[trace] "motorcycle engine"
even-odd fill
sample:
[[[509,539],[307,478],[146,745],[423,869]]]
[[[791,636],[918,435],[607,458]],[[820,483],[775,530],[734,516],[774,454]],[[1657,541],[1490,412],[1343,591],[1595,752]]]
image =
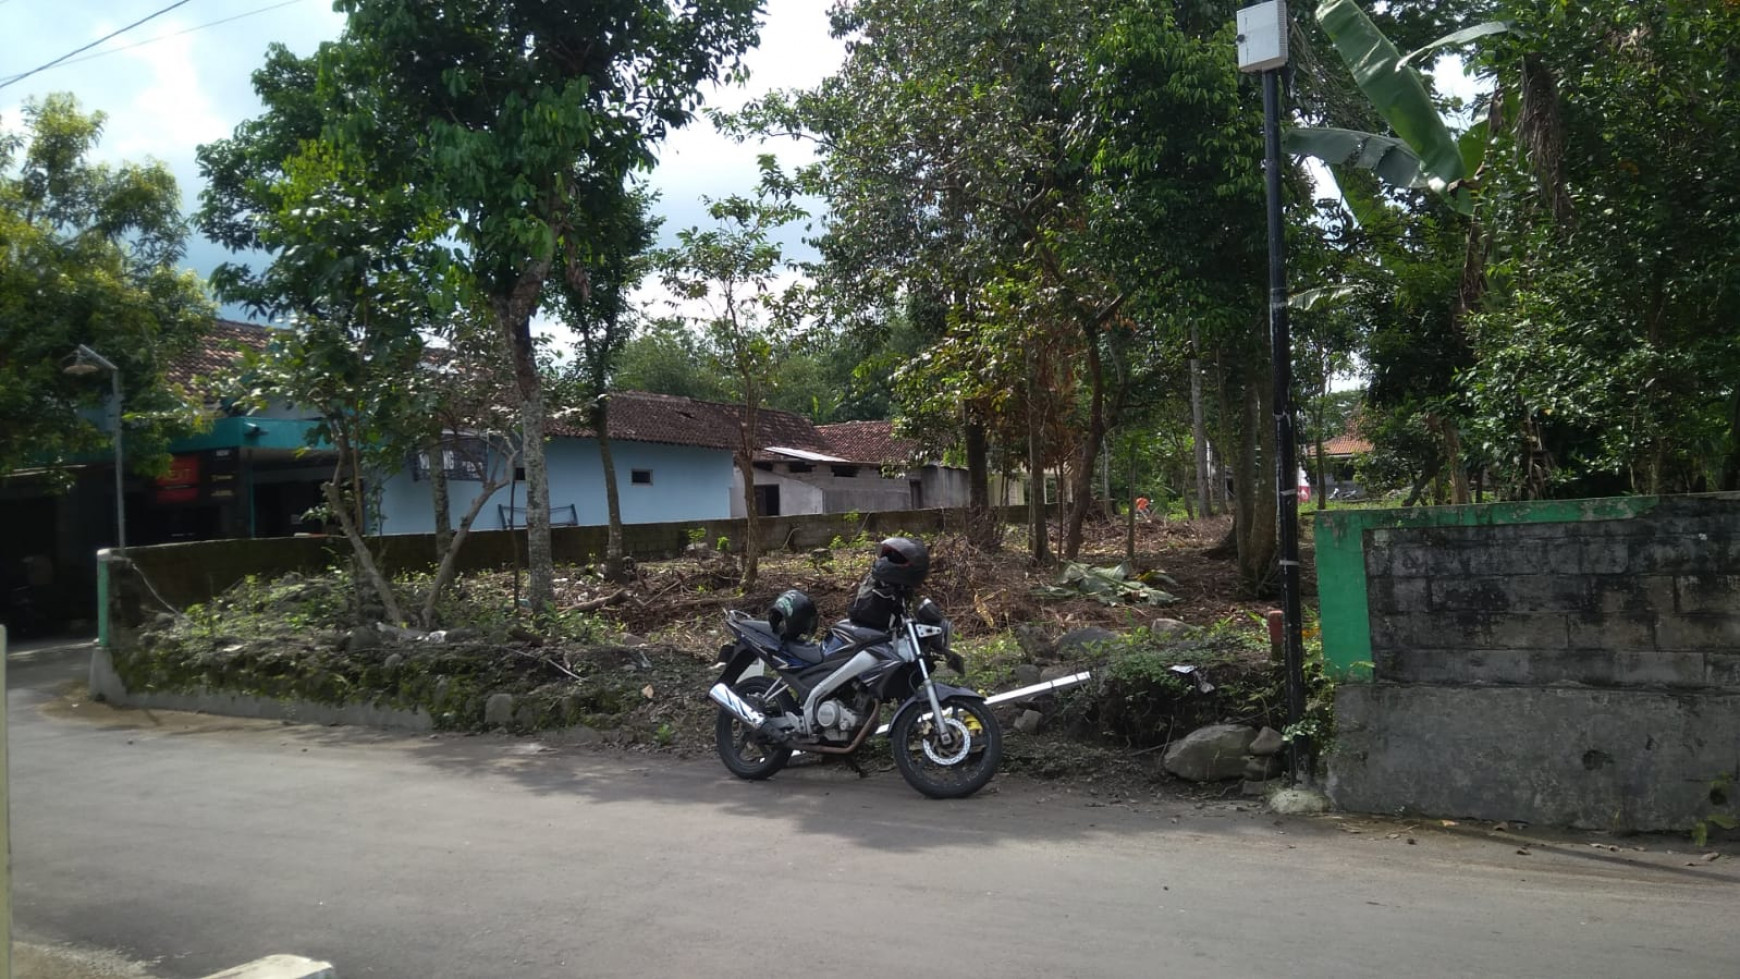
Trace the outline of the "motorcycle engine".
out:
[[[817,705],[816,714],[817,724],[822,730],[823,735],[831,739],[846,740],[861,722],[859,716],[839,700],[829,699]]]

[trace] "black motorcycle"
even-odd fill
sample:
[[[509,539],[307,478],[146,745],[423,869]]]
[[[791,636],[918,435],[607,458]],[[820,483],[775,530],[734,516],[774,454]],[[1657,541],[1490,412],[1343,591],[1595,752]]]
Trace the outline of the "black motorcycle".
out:
[[[822,754],[851,755],[879,730],[884,706],[897,705],[888,728],[896,766],[909,785],[932,798],[963,798],[981,789],[994,775],[1001,756],[1001,730],[981,693],[935,680],[938,658],[963,675],[965,663],[950,647],[952,627],[936,605],[927,599],[912,605],[913,590],[928,570],[928,555],[917,541],[896,537],[882,543],[875,567],[860,587],[849,618],[834,625],[820,643],[802,642],[815,627],[816,608],[801,592],[787,592],[779,598],[765,620],[732,610],[725,621],[735,640],[720,649],[724,673],[708,694],[721,707],[715,739],[721,761],[738,778],[765,780],[785,767],[795,750]],[[743,675],[757,662],[767,671],[757,677]]]

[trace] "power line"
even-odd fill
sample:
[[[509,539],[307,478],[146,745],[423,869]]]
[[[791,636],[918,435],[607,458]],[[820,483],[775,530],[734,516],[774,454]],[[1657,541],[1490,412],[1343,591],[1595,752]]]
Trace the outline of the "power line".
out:
[[[40,72],[59,64],[108,40],[188,3],[191,0],[176,0],[176,1],[136,21],[50,61],[34,69],[12,77],[0,83],[0,88],[4,88]]]
[[[63,67],[84,62],[217,26],[298,3],[305,0],[283,0],[279,2],[217,20],[171,32],[121,46],[91,53],[84,56],[62,61],[56,66]],[[0,83],[0,87],[9,83],[16,78],[9,78]],[[0,0],[1,5],[9,0]]]

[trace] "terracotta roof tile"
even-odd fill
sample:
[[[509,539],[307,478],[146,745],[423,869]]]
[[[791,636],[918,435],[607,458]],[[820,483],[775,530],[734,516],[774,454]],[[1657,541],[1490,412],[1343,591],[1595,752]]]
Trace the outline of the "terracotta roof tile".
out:
[[[916,445],[914,441],[895,438],[892,433],[893,423],[889,421],[854,421],[817,426],[815,430],[825,442],[833,447],[832,454],[854,463],[871,464],[904,464],[912,458]]]
[[[169,361],[164,370],[165,379],[185,386],[197,376],[210,376],[225,372],[239,359],[244,348],[262,350],[276,332],[276,328],[236,321],[218,319],[213,322],[211,330],[194,349]]]
[[[1373,448],[1371,442],[1356,436],[1344,435],[1325,441],[1324,446],[1325,456],[1338,456],[1363,454],[1371,452]]]

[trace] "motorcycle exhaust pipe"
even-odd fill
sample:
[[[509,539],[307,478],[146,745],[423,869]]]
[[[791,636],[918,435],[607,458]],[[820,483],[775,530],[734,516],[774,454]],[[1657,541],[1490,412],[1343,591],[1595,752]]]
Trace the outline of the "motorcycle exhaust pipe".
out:
[[[713,685],[707,693],[710,698],[753,729],[758,730],[764,725],[767,719],[765,715],[754,709],[722,681]]]

